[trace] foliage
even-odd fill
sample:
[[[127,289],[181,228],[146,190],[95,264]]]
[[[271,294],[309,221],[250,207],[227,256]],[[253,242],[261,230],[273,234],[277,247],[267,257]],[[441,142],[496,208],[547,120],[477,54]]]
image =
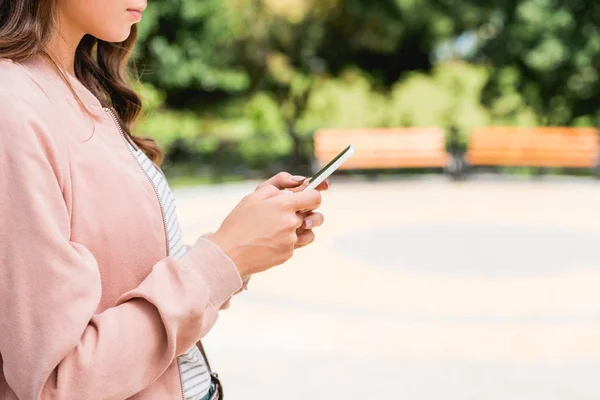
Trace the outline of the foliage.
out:
[[[135,58],[142,67],[142,78],[162,89],[169,90],[171,95],[193,91],[212,92],[220,90],[228,92],[237,92],[245,90],[249,84],[247,75],[241,65],[236,65],[237,57],[234,46],[235,34],[243,22],[236,8],[227,7],[226,1],[218,0],[175,0],[166,2],[151,2],[140,25],[140,37]]]
[[[487,1],[490,18],[481,28],[481,46],[478,52],[491,65],[491,79],[484,96],[485,104],[493,105],[496,98],[504,94],[513,87],[513,92],[523,96],[526,104],[536,113],[538,123],[546,125],[560,125],[586,122],[600,124],[600,80],[597,72],[600,61],[600,4],[593,0],[571,0],[567,1],[549,0],[497,0],[492,2]]]
[[[353,0],[176,0],[150,3],[140,28],[140,40],[134,56],[143,82],[139,89],[147,107],[137,131],[156,137],[174,161],[217,163],[228,157],[248,170],[307,163],[311,133],[322,127],[436,126],[459,131],[464,139],[473,128],[488,124],[531,125],[600,125],[600,3],[591,0]]]

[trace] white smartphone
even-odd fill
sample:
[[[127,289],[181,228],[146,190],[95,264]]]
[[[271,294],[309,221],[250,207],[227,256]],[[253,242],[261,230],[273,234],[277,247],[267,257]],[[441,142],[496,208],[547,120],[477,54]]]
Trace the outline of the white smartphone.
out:
[[[328,164],[324,167],[318,172],[310,179],[309,184],[304,190],[311,190],[316,188],[331,175],[346,161],[355,153],[355,149],[353,145],[349,145],[348,147],[339,154]]]

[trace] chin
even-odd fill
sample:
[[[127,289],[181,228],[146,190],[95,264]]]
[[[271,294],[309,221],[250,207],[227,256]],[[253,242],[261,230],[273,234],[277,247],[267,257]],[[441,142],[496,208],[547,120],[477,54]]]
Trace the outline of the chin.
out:
[[[131,26],[127,27],[129,28],[118,31],[116,30],[112,32],[105,32],[99,35],[93,35],[98,39],[106,42],[113,43],[118,43],[123,42],[128,39],[131,34]]]

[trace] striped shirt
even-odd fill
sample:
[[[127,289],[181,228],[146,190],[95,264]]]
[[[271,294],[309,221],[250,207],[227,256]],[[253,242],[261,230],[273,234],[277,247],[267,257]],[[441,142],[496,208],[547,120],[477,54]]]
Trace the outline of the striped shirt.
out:
[[[176,257],[182,257],[186,252],[186,247],[184,243],[176,212],[176,206],[174,197],[170,189],[167,181],[161,170],[140,150],[136,149],[128,142],[128,147],[153,183],[157,191],[158,197],[163,210],[169,249],[169,256]],[[211,384],[210,373],[203,357],[197,346],[194,346],[184,354],[178,357],[178,362],[181,378],[184,400],[201,400],[208,394]]]

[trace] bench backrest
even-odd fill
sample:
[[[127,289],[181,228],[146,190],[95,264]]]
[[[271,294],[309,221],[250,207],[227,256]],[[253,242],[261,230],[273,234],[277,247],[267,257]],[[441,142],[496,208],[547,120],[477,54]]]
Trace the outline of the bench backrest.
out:
[[[397,168],[445,167],[448,157],[445,148],[445,134],[443,130],[438,128],[375,128],[371,129],[323,129],[316,132],[314,138],[315,156],[320,165],[325,165],[341,151],[351,143],[356,147],[356,153],[343,165],[342,169],[374,169]]]
[[[472,132],[468,146],[466,161],[472,165],[509,166],[558,167],[584,167],[591,168],[595,166],[600,149],[599,140],[599,131],[593,128],[578,128],[542,127],[538,128],[518,127],[490,127],[478,129]]]

